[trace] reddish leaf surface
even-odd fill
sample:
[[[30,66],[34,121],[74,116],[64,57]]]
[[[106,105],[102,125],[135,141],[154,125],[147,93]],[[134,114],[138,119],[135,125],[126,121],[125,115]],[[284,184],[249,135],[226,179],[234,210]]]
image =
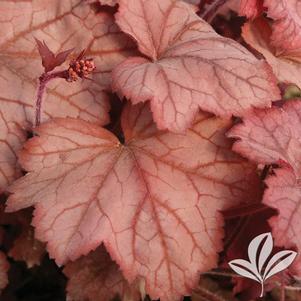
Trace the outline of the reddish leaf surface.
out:
[[[197,283],[199,271],[206,271],[216,265],[218,254],[222,247],[222,217],[219,211],[254,198],[253,193],[258,184],[254,167],[231,152],[231,143],[223,136],[231,122],[203,114],[198,117],[192,128],[184,135],[158,131],[153,123],[148,106],[127,107],[123,113],[122,124],[126,142],[122,145],[110,132],[88,122],[72,119],[56,119],[39,127],[36,131],[40,137],[35,137],[26,143],[20,157],[21,164],[29,173],[24,177],[16,181],[10,189],[14,194],[10,196],[8,203],[8,211],[17,210],[35,204],[34,222],[37,238],[48,242],[48,252],[60,264],[88,253],[104,242],[111,255],[121,267],[126,278],[131,281],[140,276],[146,280],[146,290],[153,299],[170,300],[180,300],[181,295],[189,294],[191,288]]]
[[[101,246],[86,256],[84,256],[74,262],[68,263],[64,269],[64,274],[68,277],[67,292],[67,296],[68,300],[73,301],[91,300],[96,301],[111,301],[117,294],[121,299],[123,301],[140,301],[140,295],[138,286],[128,284],[118,266],[110,257],[103,246]]]
[[[62,80],[55,80],[49,84],[44,100],[42,121],[49,118],[71,116],[97,122],[103,124],[108,122],[108,116],[107,112],[109,108],[107,97],[102,89],[110,86],[110,70],[130,53],[133,46],[125,36],[121,33],[113,22],[113,17],[105,13],[95,15],[92,9],[87,5],[81,5],[79,1],[65,1],[55,0],[51,1],[1,1],[0,16],[0,93],[0,192],[14,179],[21,174],[15,164],[16,160],[16,153],[24,141],[26,136],[24,129],[32,124],[34,117],[34,104],[36,97],[37,80],[43,71],[40,56],[38,52],[34,37],[45,41],[50,49],[56,53],[76,46],[77,51],[88,48],[87,54],[94,58],[97,68],[94,78],[98,83],[87,80],[69,84]]]
[[[228,136],[239,140],[234,143],[233,150],[250,159],[258,163],[269,164],[277,163],[283,166],[288,165],[292,166],[295,172],[299,175],[301,174],[301,151],[301,103],[298,99],[294,101],[289,101],[281,108],[275,107],[268,110],[257,110],[243,119],[243,123],[236,126],[229,131]]]
[[[7,272],[9,268],[9,264],[4,253],[1,250],[0,253],[0,292],[1,294],[1,290],[5,288],[8,283]]]
[[[294,171],[289,167],[278,169],[274,170],[275,175],[269,177],[266,181],[268,188],[265,192],[263,202],[269,206],[274,208],[280,211],[278,215],[270,219],[270,224],[273,230],[273,235],[275,239],[275,243],[279,246],[283,246],[289,248],[297,247],[300,253],[301,247],[301,240],[299,234],[301,230],[301,222],[300,218],[301,212],[301,191],[300,180],[296,178]],[[296,262],[296,270],[301,276],[300,267],[300,255],[299,258],[299,262]]]
[[[240,7],[239,11],[240,15],[245,16],[248,18],[253,19],[255,18],[261,14],[263,10],[263,0],[241,0],[240,3]]]
[[[116,67],[113,72],[113,88],[121,94],[130,99],[135,103],[150,100],[155,121],[160,129],[169,129],[176,132],[182,131],[190,126],[198,108],[220,115],[242,115],[252,107],[263,107],[270,106],[271,102],[279,97],[273,74],[265,62],[257,60],[251,53],[234,41],[222,37],[215,33],[211,26],[197,16],[192,7],[180,1],[166,0],[133,0],[120,2],[119,12],[116,17],[117,22],[123,31],[132,36],[137,42],[140,51],[148,57],[131,57]]]
[[[256,111],[248,116],[245,116],[244,123],[236,126],[229,132],[229,136],[241,139],[234,143],[233,149],[245,156],[259,163],[268,164],[278,164],[282,167],[274,170],[274,175],[268,177],[266,181],[267,188],[264,194],[263,203],[278,210],[278,215],[269,219],[276,245],[287,248],[297,247],[300,252],[301,244],[298,234],[301,230],[300,215],[300,210],[301,194],[300,185],[301,139],[301,104],[300,100],[286,102],[282,108],[275,107],[269,110]]]
[[[24,261],[27,265],[28,269],[35,265],[39,265],[43,256],[44,256],[46,252],[45,245],[34,238],[34,230],[31,225],[32,213],[31,209],[21,211],[13,213],[4,213],[4,205],[1,204],[0,209],[0,230],[9,228],[15,231],[3,231],[5,236],[4,243],[4,248],[9,249],[8,256],[18,261]],[[0,238],[0,246],[1,244],[1,236]]]
[[[42,259],[46,252],[44,244],[34,238],[34,230],[28,221],[23,221],[20,235],[16,239],[12,247],[9,251],[8,256],[12,258],[17,261],[24,261],[29,269],[30,268],[36,265],[40,265]]]
[[[301,66],[296,57],[277,56],[277,50],[271,44],[270,37],[271,39],[272,32],[271,28],[266,19],[261,18],[251,22],[244,24],[242,35],[245,41],[251,46],[264,56],[267,61],[273,69],[274,73],[280,82],[283,82],[288,84],[292,83],[297,85],[301,88],[301,81],[300,77],[301,71]]]
[[[48,72],[59,66],[65,62],[68,56],[73,50],[74,49],[71,49],[60,52],[56,55],[49,49],[45,42],[46,41],[42,42],[40,40],[36,39],[36,41],[40,55],[42,60],[42,64],[44,67],[45,72]]]
[[[265,0],[264,3],[268,10],[268,16],[276,21],[273,24],[273,33],[271,37],[272,44],[276,47],[279,53],[285,55],[301,55],[301,4],[299,0]]]
[[[275,215],[275,211],[270,208],[266,207],[267,209],[263,211],[251,214],[247,216],[233,220],[226,220],[225,230],[226,234],[225,238],[226,250],[224,264],[225,264],[225,268],[229,268],[228,262],[235,259],[239,258],[243,258],[247,259],[246,257],[248,253],[248,246],[251,240],[258,235],[271,230],[271,229],[267,221],[271,216]]]
[[[32,228],[23,229],[21,234],[15,241],[13,246],[8,255],[17,261],[24,261],[29,269],[36,265],[40,265],[42,259],[45,254],[45,245],[34,238],[34,232]]]

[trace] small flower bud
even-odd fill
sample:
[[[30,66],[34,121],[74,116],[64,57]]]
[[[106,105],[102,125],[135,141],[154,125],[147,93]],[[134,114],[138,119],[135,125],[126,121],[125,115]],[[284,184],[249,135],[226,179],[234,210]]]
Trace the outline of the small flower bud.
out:
[[[70,62],[68,70],[68,76],[67,80],[68,82],[72,82],[78,80],[78,78],[85,78],[90,74],[96,69],[94,62],[92,58],[87,59],[85,58],[77,58],[77,59]]]

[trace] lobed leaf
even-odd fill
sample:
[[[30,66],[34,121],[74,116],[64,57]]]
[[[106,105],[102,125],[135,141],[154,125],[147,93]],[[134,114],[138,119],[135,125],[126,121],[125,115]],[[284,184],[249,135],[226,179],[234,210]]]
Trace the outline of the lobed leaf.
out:
[[[277,216],[270,218],[270,223],[273,230],[273,235],[275,239],[275,243],[279,246],[283,246],[289,248],[296,246],[301,251],[301,241],[298,234],[301,229],[300,218],[301,190],[299,181],[296,177],[294,171],[289,167],[282,167],[284,168],[274,170],[275,175],[269,177],[266,181],[268,188],[264,193],[263,202],[267,205],[278,210],[279,214]]]
[[[274,174],[268,176],[265,182],[267,186],[263,198],[263,203],[278,210],[279,214],[269,219],[276,245],[288,248],[296,246],[300,251],[301,247],[300,240],[296,234],[301,230],[300,226],[299,217],[301,213],[299,209],[301,199],[299,177],[300,179],[300,145],[301,139],[300,135],[301,119],[301,102],[297,100],[286,102],[282,108],[275,107],[269,110],[257,110],[253,113],[245,117],[242,124],[235,126],[228,134],[229,137],[241,139],[235,142],[233,149],[244,156],[259,163],[266,164],[277,164],[281,167],[274,170]],[[295,258],[292,251],[292,257],[285,258],[284,263],[290,264]],[[270,276],[282,267],[278,265],[278,267],[273,267]],[[269,274],[265,269],[265,278]],[[268,263],[269,270],[271,267]]]
[[[123,113],[122,124],[126,142],[122,145],[113,134],[92,123],[73,119],[56,119],[40,126],[37,130],[39,137],[35,137],[28,141],[20,155],[20,163],[29,173],[14,183],[10,188],[11,194],[6,207],[11,211],[34,205],[35,209],[33,223],[36,228],[37,238],[48,243],[48,251],[59,265],[87,254],[103,242],[112,257],[120,266],[127,280],[131,282],[138,277],[146,281],[146,290],[153,299],[170,300],[180,300],[182,295],[191,294],[191,288],[197,284],[199,272],[206,271],[217,265],[218,252],[222,249],[223,223],[220,211],[253,198],[258,182],[254,167],[231,152],[231,143],[223,135],[232,122],[204,114],[199,115],[193,126],[186,135],[158,131],[152,120],[150,111],[146,105],[132,107],[128,105]]]
[[[258,60],[246,49],[233,40],[222,37],[215,33],[211,26],[196,15],[193,8],[182,1],[170,0],[121,0],[119,10],[116,19],[121,29],[135,39],[140,51],[147,57],[133,57],[126,60],[115,68],[113,72],[113,89],[122,95],[132,100],[134,104],[150,100],[151,106],[155,121],[160,129],[167,129],[177,132],[182,132],[190,126],[199,108],[217,115],[227,116],[236,115],[241,116],[253,107],[270,107],[271,102],[279,98],[279,93],[274,76],[269,67],[264,61]]]
[[[271,38],[272,43],[277,49],[279,54],[287,56],[301,56],[301,5],[300,1],[296,0],[264,0],[264,4],[268,9],[268,16],[276,21],[273,24],[273,32]]]
[[[61,79],[55,80],[49,84],[44,98],[42,120],[43,121],[56,117],[64,117],[68,116],[96,122],[102,125],[108,122],[109,118],[108,114],[109,106],[107,95],[102,90],[110,88],[110,72],[115,65],[121,61],[132,52],[134,46],[124,34],[117,27],[112,16],[106,13],[95,14],[93,10],[87,5],[82,5],[82,1],[78,0],[54,0],[50,1],[1,1],[0,16],[0,92],[0,193],[16,178],[20,175],[19,167],[16,167],[16,154],[26,138],[26,131],[33,125],[34,115],[34,103],[36,98],[37,80],[43,70],[34,37],[44,41],[55,53],[75,46],[77,50],[88,48],[86,54],[94,58],[98,70],[94,75],[94,81],[86,81],[69,84]]]
[[[279,82],[283,82],[288,84],[292,83],[297,85],[297,86],[301,87],[301,82],[300,78],[301,70],[300,59],[294,57],[278,55],[277,50],[271,43],[272,30],[267,20],[260,18],[245,24],[242,29],[242,35],[245,41],[256,50],[261,54],[262,54],[272,68],[274,73],[278,79]]]
[[[257,110],[245,117],[242,124],[238,124],[231,129],[228,134],[229,137],[238,139],[233,146],[233,150],[239,153],[243,156],[258,163],[267,164],[278,164],[282,166],[291,165],[296,174],[300,175],[301,151],[301,102],[297,100],[286,102],[283,108],[274,107],[268,110]]]

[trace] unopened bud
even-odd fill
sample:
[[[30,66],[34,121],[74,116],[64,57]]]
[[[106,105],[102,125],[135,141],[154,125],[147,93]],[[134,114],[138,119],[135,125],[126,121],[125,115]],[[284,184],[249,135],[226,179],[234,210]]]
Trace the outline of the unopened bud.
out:
[[[70,62],[68,70],[68,76],[67,81],[72,82],[72,81],[76,81],[79,78],[85,78],[90,74],[96,69],[93,59],[91,58],[87,59],[83,58],[79,60],[74,60]]]

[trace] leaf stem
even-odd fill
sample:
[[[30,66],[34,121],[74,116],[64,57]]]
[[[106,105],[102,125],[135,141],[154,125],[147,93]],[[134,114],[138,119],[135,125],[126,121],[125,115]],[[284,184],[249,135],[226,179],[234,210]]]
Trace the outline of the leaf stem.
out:
[[[43,96],[47,81],[45,80],[43,76],[42,75],[39,79],[39,84],[38,88],[36,104],[35,111],[35,127],[37,127],[40,123],[41,116],[41,112],[42,100]]]

